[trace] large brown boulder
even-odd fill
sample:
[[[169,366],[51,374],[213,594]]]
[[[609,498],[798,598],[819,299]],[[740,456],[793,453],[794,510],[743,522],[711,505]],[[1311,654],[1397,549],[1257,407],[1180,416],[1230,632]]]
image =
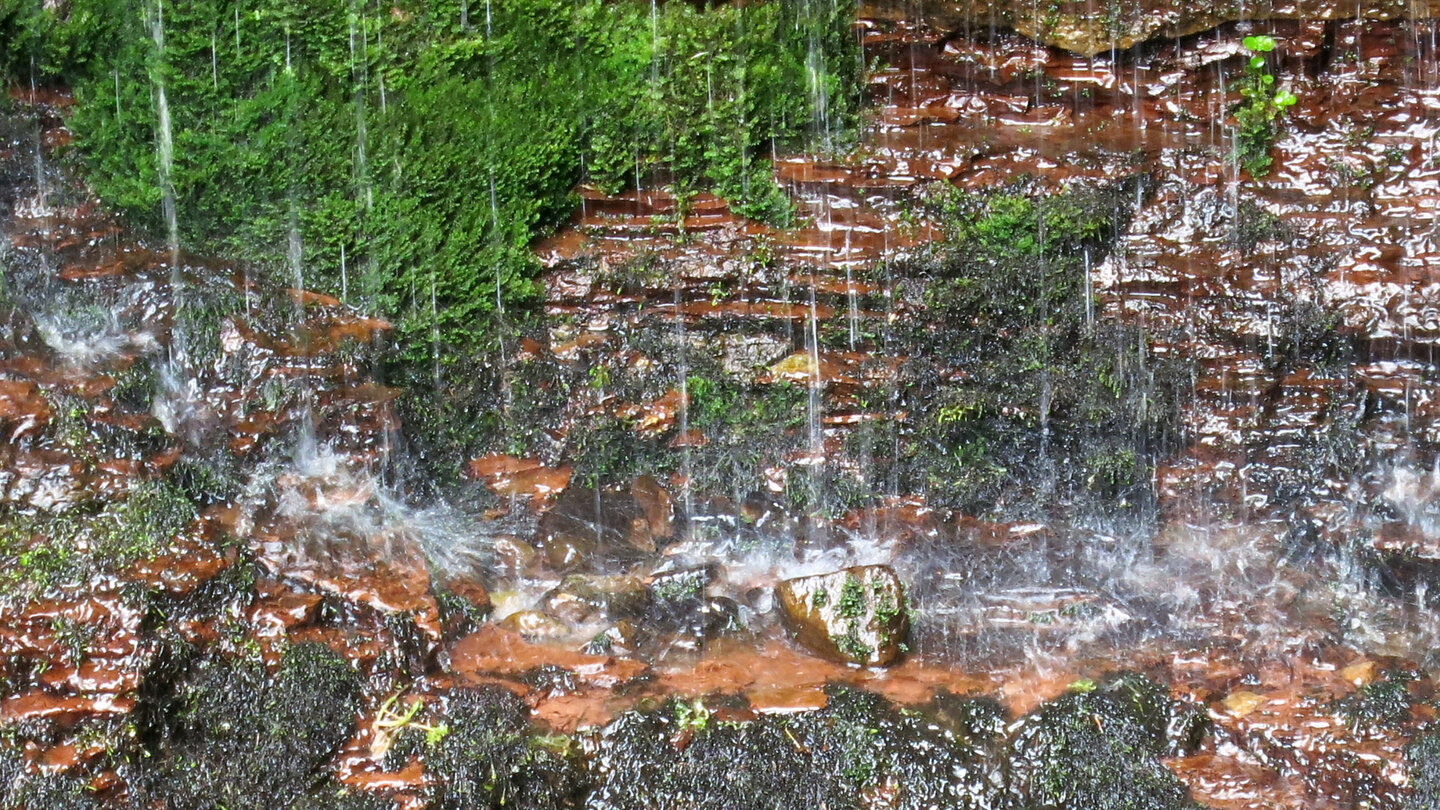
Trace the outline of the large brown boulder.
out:
[[[870,666],[886,666],[896,661],[904,651],[909,627],[904,588],[894,571],[886,565],[854,567],[829,573],[795,578],[782,582],[776,590],[785,620],[802,644],[821,655],[847,662]]]

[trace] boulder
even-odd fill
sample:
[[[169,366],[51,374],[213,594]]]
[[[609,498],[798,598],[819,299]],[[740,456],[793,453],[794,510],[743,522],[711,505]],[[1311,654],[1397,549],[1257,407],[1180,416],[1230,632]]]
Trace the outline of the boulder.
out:
[[[871,666],[885,666],[895,662],[903,651],[909,628],[904,586],[889,566],[874,565],[854,567],[829,573],[795,578],[783,582],[776,588],[782,615],[801,643],[816,653],[850,663]]]

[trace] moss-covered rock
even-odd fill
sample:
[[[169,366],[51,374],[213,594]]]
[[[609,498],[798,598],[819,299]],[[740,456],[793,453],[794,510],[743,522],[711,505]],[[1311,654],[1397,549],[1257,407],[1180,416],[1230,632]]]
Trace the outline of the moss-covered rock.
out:
[[[360,708],[360,677],[346,661],[323,644],[307,643],[287,647],[278,671],[271,676],[258,661],[218,657],[198,660],[176,684],[154,683],[147,684],[149,725],[141,736],[151,747],[152,760],[135,762],[135,784],[146,801],[156,801],[173,810],[225,807],[237,810],[285,807],[313,793],[324,782],[322,764],[351,736]]]
[[[1409,773],[1409,795],[1404,806],[1406,810],[1433,810],[1440,807],[1440,731],[1431,731],[1416,738],[1407,746],[1405,754]]]
[[[425,751],[425,770],[433,781],[434,806],[446,810],[478,810],[503,807],[531,810],[577,806],[585,785],[578,752],[567,737],[546,735],[530,726],[528,707],[512,693],[496,686],[473,689],[457,689],[445,694],[442,713],[445,733]]]
[[[829,573],[796,578],[782,582],[776,590],[782,615],[804,645],[823,655],[862,665],[884,666],[895,662],[903,652],[908,634],[909,622],[904,587],[893,570],[887,566],[860,566]]]
[[[595,785],[584,806],[593,810],[638,810],[661,807],[683,807],[695,810],[811,810],[820,806],[836,810],[879,806],[919,810],[928,807],[985,808],[984,770],[975,749],[913,713],[902,712],[877,695],[845,687],[830,688],[826,709],[787,717],[767,716],[751,722],[734,723],[717,721],[702,705],[671,702],[652,710],[627,713],[601,731],[591,765]]]
[[[1087,683],[1048,703],[1021,720],[1004,753],[1004,772],[1008,796],[1025,810],[1179,810],[1194,806],[1185,787],[1159,758],[1172,750],[1171,731],[1180,731],[1176,741],[1193,744],[1199,716],[1189,715],[1191,723],[1172,724],[1175,707],[1164,688],[1138,675],[1126,674],[1098,686]]]

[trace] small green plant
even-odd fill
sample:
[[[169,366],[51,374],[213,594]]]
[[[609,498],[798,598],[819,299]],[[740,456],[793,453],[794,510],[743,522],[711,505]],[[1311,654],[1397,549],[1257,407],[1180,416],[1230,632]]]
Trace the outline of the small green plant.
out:
[[[842,587],[837,608],[838,615],[843,618],[859,618],[865,614],[867,605],[864,588],[859,579],[852,575],[848,575]]]
[[[1243,46],[1250,55],[1240,89],[1243,100],[1234,112],[1236,120],[1235,147],[1237,162],[1254,177],[1262,177],[1268,173],[1273,162],[1270,150],[1279,133],[1281,119],[1298,100],[1291,91],[1276,86],[1276,76],[1270,72],[1266,54],[1273,52],[1276,44],[1274,38],[1266,35],[1244,37]]]
[[[702,700],[698,698],[691,702],[678,701],[675,705],[677,727],[682,731],[689,730],[697,733],[705,730],[708,726],[712,713],[704,704]]]
[[[385,738],[387,747],[392,739],[405,729],[416,729],[424,732],[426,746],[435,746],[448,736],[451,731],[446,723],[427,724],[419,722],[415,719],[424,706],[424,699],[418,699],[410,703],[403,711],[398,711],[395,707],[402,693],[397,693],[386,700],[378,711],[374,724],[377,734]]]
[[[858,629],[853,622],[847,634],[833,634],[830,639],[841,654],[855,662],[866,663],[874,652],[873,648],[868,645],[859,637]]]

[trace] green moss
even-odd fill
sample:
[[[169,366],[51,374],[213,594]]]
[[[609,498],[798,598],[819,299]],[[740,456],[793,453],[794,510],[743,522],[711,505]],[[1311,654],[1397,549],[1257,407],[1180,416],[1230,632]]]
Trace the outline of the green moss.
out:
[[[537,298],[536,263],[527,249],[531,240],[569,217],[574,184],[582,179],[609,188],[666,183],[682,196],[713,189],[745,214],[784,222],[790,207],[768,171],[771,147],[843,134],[859,97],[860,49],[850,30],[852,4],[798,0],[736,5],[552,0],[496,0],[463,21],[465,0],[409,0],[390,6],[258,0],[242,4],[205,0],[156,6],[140,0],[77,0],[47,11],[38,0],[8,0],[0,9],[0,27],[18,47],[0,59],[0,71],[30,70],[73,85],[77,102],[70,123],[94,190],[134,221],[160,230],[162,192],[156,158],[158,89],[163,85],[173,125],[173,186],[185,245],[256,261],[314,288],[340,292],[395,320],[407,366],[451,366],[456,355],[485,345],[497,306],[513,309]]]
[[[278,672],[269,676],[257,662],[219,658],[202,660],[181,671],[178,683],[151,683],[149,695],[156,704],[146,708],[156,720],[144,737],[159,745],[136,780],[143,800],[176,809],[224,807],[234,810],[283,807],[304,799],[319,807],[334,807],[335,786],[320,776],[322,763],[351,735],[359,708],[360,678],[348,663],[322,644],[297,644],[286,649]]]
[[[863,583],[853,575],[847,575],[846,579],[841,588],[841,592],[837,605],[837,615],[842,618],[852,619],[862,617],[867,613],[868,603]]]
[[[1179,445],[1181,397],[1188,391],[1184,366],[1135,349],[1147,343],[1140,330],[1108,322],[1088,298],[1087,270],[1103,262],[1145,186],[1142,178],[1104,187],[1075,189],[1060,195],[1034,194],[1022,186],[985,193],[966,193],[943,185],[920,196],[916,210],[943,226],[948,237],[924,254],[882,269],[902,279],[896,306],[907,315],[898,321],[895,340],[913,351],[900,370],[894,400],[909,416],[889,440],[870,441],[875,478],[897,480],[901,491],[925,493],[933,503],[984,514],[1003,507],[1001,517],[1020,518],[1025,504],[1100,504],[1113,516],[1115,507],[1149,502],[1149,471],[1156,457]]]
[[[1380,679],[1363,686],[1353,695],[1338,701],[1335,707],[1338,713],[1345,717],[1354,730],[1370,730],[1380,727],[1394,727],[1409,719],[1413,700],[1408,685],[1416,678],[1412,673],[1401,671],[1389,671]]]
[[[0,598],[22,600],[33,598],[56,586],[78,586],[98,573],[113,572],[135,562],[153,557],[190,526],[196,515],[195,507],[182,491],[166,483],[145,481],[135,484],[125,497],[99,507],[88,503],[56,513],[0,513]]]
[[[552,739],[543,744],[530,744],[536,733],[530,729],[527,709],[520,699],[502,688],[490,687],[472,690],[456,689],[444,696],[444,722],[451,731],[429,748],[425,761],[426,773],[436,780],[432,793],[437,807],[473,810],[484,808],[511,807],[526,810],[571,806],[583,785],[573,746],[558,744]]]
[[[1405,757],[1409,772],[1409,792],[1404,805],[1405,810],[1430,810],[1440,806],[1440,731],[1432,731],[1415,738],[1405,749]]]
[[[683,736],[673,708],[627,712],[600,732],[591,772],[595,783],[584,806],[614,810],[666,807],[724,810],[771,808],[793,810],[821,807],[845,810],[871,806],[870,791],[880,789],[897,810],[919,810],[930,807],[976,808],[992,806],[993,788],[987,787],[976,751],[930,723],[923,716],[902,712],[873,693],[832,685],[823,710],[786,716],[769,715],[744,723],[709,722]]]
[[[869,660],[874,650],[859,638],[857,625],[852,622],[848,631],[842,635],[832,635],[830,639],[842,656],[852,661],[865,662]]]
[[[1090,691],[1070,691],[1023,719],[1005,754],[1005,773],[1009,794],[1016,805],[1031,810],[1180,810],[1193,807],[1185,787],[1159,760],[1168,750],[1167,734],[1170,702],[1163,688],[1139,676],[1125,675]]]

